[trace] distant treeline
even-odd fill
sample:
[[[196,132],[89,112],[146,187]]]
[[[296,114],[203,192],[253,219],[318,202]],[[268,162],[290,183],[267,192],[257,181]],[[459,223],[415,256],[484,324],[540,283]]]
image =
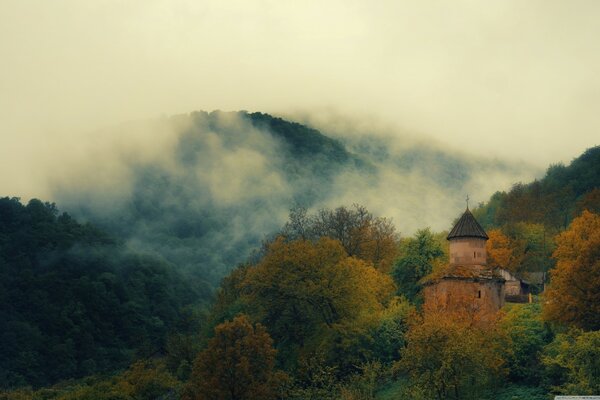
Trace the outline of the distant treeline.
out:
[[[556,164],[549,167],[544,177],[527,184],[517,183],[507,192],[496,192],[488,202],[479,205],[473,212],[480,223],[487,229],[500,227],[521,222],[526,223],[541,224],[553,232],[561,231],[567,228],[571,221],[585,209],[596,213],[600,211],[600,145],[587,150],[568,165]]]

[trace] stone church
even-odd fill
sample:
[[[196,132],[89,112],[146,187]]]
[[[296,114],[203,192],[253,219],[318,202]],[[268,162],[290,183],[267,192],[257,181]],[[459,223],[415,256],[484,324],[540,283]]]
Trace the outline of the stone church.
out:
[[[492,318],[504,304],[505,279],[492,268],[487,265],[486,244],[488,237],[467,206],[466,210],[448,235],[450,259],[449,266],[425,283],[424,293],[425,307],[446,311],[466,310],[475,313],[481,319]]]

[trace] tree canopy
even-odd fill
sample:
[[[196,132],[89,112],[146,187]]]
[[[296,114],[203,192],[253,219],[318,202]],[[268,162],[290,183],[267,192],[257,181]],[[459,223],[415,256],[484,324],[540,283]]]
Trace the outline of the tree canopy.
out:
[[[428,228],[417,231],[415,235],[402,241],[400,250],[401,256],[395,264],[392,270],[392,275],[398,288],[398,294],[403,295],[411,301],[415,301],[419,303],[421,301],[422,279],[433,271],[434,267],[439,266],[447,260],[447,256],[444,252],[439,239],[434,236]]]
[[[253,325],[246,315],[239,315],[231,321],[224,322],[215,328],[214,337],[208,342],[208,346],[199,354],[195,362],[191,377],[183,395],[183,400],[245,400],[262,399],[267,400],[277,398],[278,387],[285,382],[285,375],[274,370],[276,351],[273,347],[273,341],[263,325],[259,324]]]
[[[93,226],[79,224],[67,214],[59,214],[55,205],[33,199],[24,207],[17,198],[0,198],[0,322],[0,388],[24,385],[46,385],[63,379],[110,371],[127,366],[135,356],[149,355],[163,348],[167,334],[183,316],[185,308],[196,301],[197,295],[191,285],[185,281],[163,261],[152,257],[129,252],[126,248]]]
[[[545,300],[544,315],[546,319],[564,324],[570,324],[586,330],[600,330],[600,216],[585,210],[582,215],[574,220],[568,229],[559,235],[556,239],[557,246],[553,256],[556,260],[556,267],[551,272],[551,282],[545,294]]]

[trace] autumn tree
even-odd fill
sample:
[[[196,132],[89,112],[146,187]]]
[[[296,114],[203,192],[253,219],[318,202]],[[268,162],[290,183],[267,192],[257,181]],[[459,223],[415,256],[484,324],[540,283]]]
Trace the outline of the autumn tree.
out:
[[[378,315],[395,290],[392,279],[361,259],[349,257],[339,241],[328,238],[322,238],[315,242],[303,240],[288,241],[280,237],[270,244],[264,257],[258,264],[247,271],[247,277],[243,285],[246,301],[256,307],[258,318],[266,325],[278,344],[287,351],[323,349],[323,342],[328,340],[349,343],[353,341],[346,336],[349,331],[366,331],[364,324]],[[333,351],[332,347],[325,346],[327,351]]]
[[[282,231],[282,235],[291,240],[307,240],[316,241],[323,237],[327,237],[338,240],[348,255],[359,258],[372,263],[379,269],[385,272],[389,270],[398,253],[398,236],[393,225],[389,219],[374,216],[365,207],[355,204],[352,208],[340,207],[333,210],[329,209],[322,209],[313,215],[309,214],[305,208],[297,207],[290,211],[289,219]]]
[[[520,265],[522,254],[519,254],[519,248],[518,244],[507,236],[499,229],[492,229],[487,232],[489,239],[486,243],[487,261],[488,265],[495,267],[501,267],[513,272],[517,271]]]
[[[401,359],[398,364],[399,370],[407,374],[410,379],[412,390],[425,398],[442,400],[453,399],[476,398],[493,385],[494,381],[505,374],[506,337],[495,323],[485,324],[477,324],[468,313],[455,312],[451,313],[439,312],[428,312],[420,319],[414,319],[406,336],[407,346],[402,350]]]
[[[556,237],[557,247],[553,255],[556,260],[556,268],[551,271],[551,282],[546,292],[543,316],[548,320],[579,327],[585,330],[600,330],[600,216],[586,210],[570,224],[570,228]]]
[[[184,391],[183,398],[187,400],[227,400],[276,399],[278,386],[285,380],[285,376],[274,369],[276,351],[273,347],[273,341],[263,325],[257,323],[253,325],[246,315],[241,315],[219,325],[215,329],[215,335],[209,342],[207,348],[198,355],[188,384]]]

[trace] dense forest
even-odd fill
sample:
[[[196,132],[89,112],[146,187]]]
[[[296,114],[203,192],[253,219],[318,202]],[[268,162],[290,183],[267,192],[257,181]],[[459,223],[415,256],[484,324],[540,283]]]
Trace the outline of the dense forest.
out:
[[[492,260],[526,277],[535,276],[531,273],[546,273],[554,266],[555,260],[552,256],[555,246],[554,237],[568,227],[570,223],[586,209],[595,213],[600,213],[600,145],[587,150],[567,166],[560,164],[550,166],[543,178],[527,184],[517,183],[507,192],[497,192],[486,202],[479,205],[473,212],[480,223],[489,231]]]
[[[532,304],[507,304],[492,322],[481,325],[471,313],[426,311],[423,301],[423,284],[448,264],[447,232],[423,228],[403,237],[392,220],[360,205],[317,207],[325,194],[314,186],[332,184],[340,170],[375,177],[380,164],[367,156],[360,157],[341,143],[307,127],[262,114],[227,115],[198,113],[183,119],[194,119],[175,146],[176,164],[132,164],[131,192],[108,211],[86,195],[65,194],[68,206],[78,217],[59,211],[55,204],[33,199],[24,205],[18,198],[0,198],[0,373],[1,399],[347,399],[547,399],[556,394],[600,394],[600,194],[600,147],[591,148],[567,166],[551,166],[542,179],[497,193],[472,211],[491,236],[487,246],[490,265],[504,267],[530,280],[537,272],[547,273]],[[210,193],[210,183],[197,172],[216,161],[212,152],[217,144],[229,152],[274,152],[284,157],[262,159],[258,166],[271,161],[298,190],[269,198],[247,193],[239,203],[199,192],[200,183]],[[265,218],[282,204],[288,204],[287,218]],[[248,136],[241,142],[240,123]],[[245,188],[264,184],[251,180]],[[246,224],[255,232],[248,238]]]
[[[129,365],[134,359],[159,354],[164,350],[168,334],[180,329],[184,333],[197,328],[193,323],[200,296],[193,282],[186,281],[164,260],[130,251],[115,239],[89,224],[81,225],[65,213],[59,214],[55,205],[34,200],[23,206],[17,198],[0,198],[0,291],[2,298],[0,325],[0,383],[3,388],[26,385],[43,386],[64,379],[114,371]]]

